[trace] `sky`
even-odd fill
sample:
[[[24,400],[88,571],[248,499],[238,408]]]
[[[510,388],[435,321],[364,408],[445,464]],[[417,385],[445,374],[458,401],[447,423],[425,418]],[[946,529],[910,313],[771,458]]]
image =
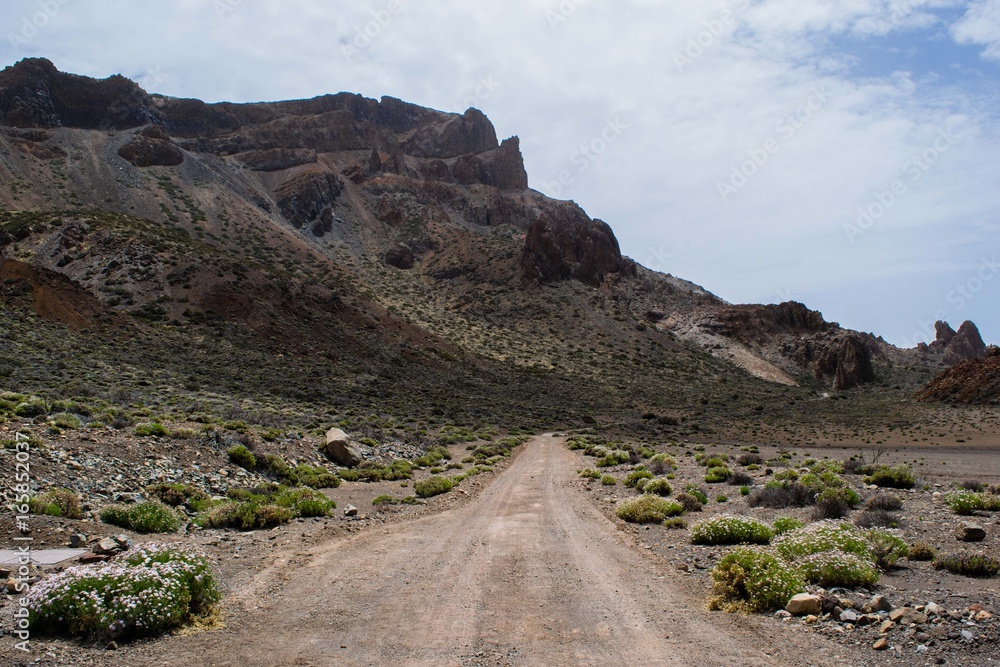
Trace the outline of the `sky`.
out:
[[[500,138],[519,135],[531,187],[561,199],[571,199],[614,227],[624,252],[649,268],[694,281],[733,304],[800,301],[847,327],[872,332],[902,347],[933,339],[933,322],[975,320],[988,343],[1000,342],[1000,0],[583,0],[427,1],[167,0],[142,4],[120,0],[6,0],[0,8],[0,66],[28,57],[45,56],[65,71],[99,77],[121,72],[152,92],[211,101],[253,101],[304,98],[347,90],[375,98],[387,95],[450,112],[477,106],[492,119]]]

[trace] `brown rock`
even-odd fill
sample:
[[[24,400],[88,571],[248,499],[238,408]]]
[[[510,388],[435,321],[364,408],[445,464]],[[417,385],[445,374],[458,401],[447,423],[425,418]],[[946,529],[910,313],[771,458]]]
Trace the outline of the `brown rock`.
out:
[[[388,250],[385,256],[385,263],[396,268],[404,270],[412,269],[415,263],[415,256],[412,250],[403,244],[399,244]]]
[[[873,649],[877,651],[883,651],[889,649],[889,643],[887,638],[883,637],[874,642]]]
[[[821,600],[819,596],[804,593],[793,596],[786,605],[785,610],[796,616],[817,615],[821,613]]]
[[[275,195],[281,214],[297,229],[310,227],[316,236],[321,237],[333,229],[334,214],[333,209],[343,190],[343,182],[334,174],[315,169],[297,175],[287,181],[276,190]]]
[[[169,137],[163,129],[155,125],[149,127],[138,133],[121,147],[118,152],[121,157],[137,167],[164,166],[178,166],[184,161],[184,152],[171,142]]]

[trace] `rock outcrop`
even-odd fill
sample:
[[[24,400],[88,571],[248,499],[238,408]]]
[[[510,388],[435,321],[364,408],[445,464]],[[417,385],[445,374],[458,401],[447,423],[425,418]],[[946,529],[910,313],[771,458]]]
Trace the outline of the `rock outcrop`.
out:
[[[281,214],[295,227],[299,229],[309,227],[315,235],[321,237],[332,230],[334,218],[334,207],[343,190],[343,184],[337,175],[317,170],[303,173],[290,179],[276,190],[275,195]]]
[[[928,345],[917,346],[923,353],[938,355],[943,363],[953,365],[963,361],[980,359],[985,356],[987,348],[976,325],[970,321],[963,322],[956,333],[947,322],[939,321],[935,324],[936,340]]]
[[[332,461],[342,466],[350,468],[358,466],[364,459],[360,449],[349,437],[345,432],[340,429],[333,428],[327,432],[323,449],[323,453]]]
[[[159,126],[151,125],[138,133],[120,148],[118,152],[121,157],[138,167],[161,166],[178,166],[184,161],[184,153],[170,141],[169,135]]]
[[[525,279],[530,282],[543,283],[575,279],[592,286],[600,286],[609,274],[635,275],[636,269],[632,261],[622,256],[618,242],[612,229],[603,221],[590,219],[579,207],[573,206],[553,207],[533,222],[528,231],[522,262],[522,267]]]
[[[916,395],[917,400],[939,402],[947,402],[961,404],[986,404],[995,405],[1000,404],[1000,349],[991,347],[986,350],[984,358],[962,361],[934,378],[923,390]]]
[[[59,72],[52,62],[40,58],[24,59],[0,72],[0,123],[14,127],[37,127],[41,128],[72,127],[87,129],[117,130],[134,128],[159,120],[159,116],[146,93],[135,83],[119,75],[100,80]]]

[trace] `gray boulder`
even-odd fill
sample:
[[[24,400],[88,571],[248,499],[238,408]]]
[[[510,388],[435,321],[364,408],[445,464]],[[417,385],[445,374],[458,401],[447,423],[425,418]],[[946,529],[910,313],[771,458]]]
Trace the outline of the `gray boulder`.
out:
[[[360,448],[350,440],[349,436],[343,431],[334,427],[328,431],[326,435],[326,441],[323,448],[323,453],[333,462],[345,467],[352,468],[360,464],[363,460],[363,456]]]

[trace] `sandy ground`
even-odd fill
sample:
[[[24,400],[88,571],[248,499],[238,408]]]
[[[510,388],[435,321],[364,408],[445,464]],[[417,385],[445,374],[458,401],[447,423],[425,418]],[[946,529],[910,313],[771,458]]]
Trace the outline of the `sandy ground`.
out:
[[[533,439],[505,472],[475,498],[455,509],[317,545],[295,563],[280,557],[228,603],[246,607],[248,613],[232,614],[228,628],[184,637],[171,637],[146,647],[142,655],[130,655],[130,664],[165,665],[639,665],[844,665],[843,649],[810,634],[785,635],[782,647],[757,620],[704,611],[704,600],[673,584],[678,574],[637,549],[636,542],[599,512],[575,484],[575,459],[559,438],[544,436]]]

